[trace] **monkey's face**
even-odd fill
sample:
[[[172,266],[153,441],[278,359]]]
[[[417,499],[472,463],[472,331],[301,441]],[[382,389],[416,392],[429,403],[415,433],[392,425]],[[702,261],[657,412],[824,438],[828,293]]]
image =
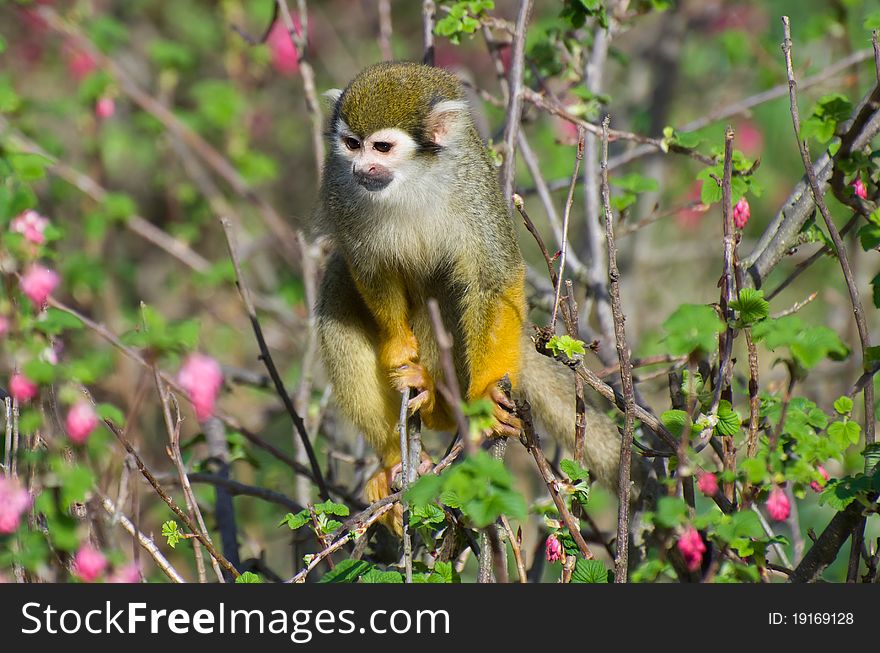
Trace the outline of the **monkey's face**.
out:
[[[419,145],[405,132],[396,128],[388,128],[377,131],[364,138],[359,137],[340,119],[334,146],[337,154],[349,165],[353,180],[366,191],[383,195],[382,191],[391,190],[392,186],[403,184],[417,173],[418,163],[415,158]]]

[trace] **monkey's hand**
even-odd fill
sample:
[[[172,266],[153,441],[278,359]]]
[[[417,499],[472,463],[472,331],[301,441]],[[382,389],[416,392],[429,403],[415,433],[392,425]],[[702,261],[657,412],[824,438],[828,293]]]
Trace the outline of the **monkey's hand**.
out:
[[[485,437],[519,437],[522,427],[522,422],[515,414],[515,404],[498,385],[494,384],[486,391],[485,398],[492,402],[494,422],[491,428],[484,433]]]
[[[393,385],[397,391],[402,392],[409,388],[415,389],[415,395],[409,400],[408,409],[411,415],[420,410],[424,414],[430,414],[434,412],[436,403],[436,394],[434,381],[425,367],[418,363],[409,363],[398,367],[390,372],[390,377]]]

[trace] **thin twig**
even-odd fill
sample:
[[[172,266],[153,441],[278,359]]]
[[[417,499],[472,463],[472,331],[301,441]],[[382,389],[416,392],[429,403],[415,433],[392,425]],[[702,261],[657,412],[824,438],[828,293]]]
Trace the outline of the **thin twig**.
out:
[[[145,464],[140,456],[125,436],[120,428],[110,419],[104,419],[104,422],[134,460],[138,469],[157,494],[184,524],[193,535],[207,549],[209,553],[219,564],[222,568],[236,578],[240,575],[238,571],[216,548],[200,531],[182,508],[172,499]]]
[[[863,371],[868,371],[868,359],[867,352],[871,345],[870,338],[858,290],[843,242],[824,200],[824,196],[816,177],[807,143],[801,137],[800,121],[797,103],[797,83],[794,76],[791,53],[792,46],[789,16],[782,16],[784,38],[782,46],[790,92],[790,108],[795,135],[814,200],[822,216],[831,239],[845,279],[849,294],[861,346],[861,358]],[[864,387],[865,437],[866,447],[875,442],[875,414],[873,384],[869,383]],[[855,579],[860,561],[860,553],[866,519],[860,516],[852,531],[853,554],[850,558],[847,579]],[[853,139],[847,139],[849,145]]]
[[[562,520],[582,554],[587,560],[595,558],[583,537],[578,526],[566,505],[559,491],[559,483],[545,457],[535,430],[531,414],[531,408],[528,402],[518,403],[518,411],[523,423],[523,436],[522,441],[527,450],[534,458],[539,471],[547,487]]]
[[[584,157],[584,150],[585,134],[584,130],[579,128],[575,162],[564,210],[562,231],[563,235],[559,272],[556,281],[555,294],[550,328],[555,331],[557,316],[561,293],[562,280],[564,276],[568,246],[568,231],[575,187],[578,179],[581,161]]]
[[[125,515],[118,511],[117,507],[109,497],[102,497],[101,502],[104,509],[111,517],[113,522],[119,523],[153,559],[159,569],[164,573],[175,583],[185,583],[186,581],[161,552],[153,539],[138,530],[131,521]]]
[[[310,466],[321,496],[325,500],[329,500],[329,494],[319,465],[307,433],[304,422],[296,410],[277,369],[266,342],[251,297],[249,287],[245,281],[241,268],[234,237],[231,230],[231,224],[227,218],[221,216],[220,221],[225,234],[230,255],[236,273],[237,285],[254,332],[260,352],[260,358],[266,367],[276,390],[293,422],[309,459]]]
[[[500,175],[503,198],[509,207],[512,203],[515,172],[517,135],[519,130],[522,111],[524,58],[526,33],[532,6],[532,0],[520,0],[516,23],[516,32],[512,43],[508,82],[509,93],[503,138],[505,148],[503,162]]]
[[[630,355],[626,337],[625,320],[621,303],[619,283],[620,274],[617,265],[617,254],[613,232],[613,215],[611,210],[607,163],[608,155],[608,130],[611,116],[606,115],[602,123],[601,180],[601,195],[604,217],[608,262],[609,289],[624,400],[625,408],[625,417],[623,437],[621,441],[618,486],[619,503],[617,537],[617,554],[615,560],[615,583],[627,583],[628,567],[628,554],[631,478],[631,465],[635,404]]]

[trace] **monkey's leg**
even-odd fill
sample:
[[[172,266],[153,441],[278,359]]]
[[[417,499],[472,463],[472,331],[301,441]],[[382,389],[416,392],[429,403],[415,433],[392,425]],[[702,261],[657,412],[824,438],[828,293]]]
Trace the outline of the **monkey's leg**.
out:
[[[395,467],[400,463],[399,440],[397,426],[401,396],[393,387],[377,353],[379,341],[379,328],[369,309],[358,293],[343,259],[335,254],[329,261],[322,285],[318,305],[318,329],[326,371],[333,386],[336,402],[341,412],[360,429],[379,457],[382,467],[369,481],[365,491],[366,499],[372,503],[389,495]],[[400,532],[402,514],[398,508],[384,523],[394,530]]]
[[[525,304],[523,280],[521,276],[500,294],[485,301],[479,306],[468,307],[465,311],[465,330],[468,335],[468,356],[470,375],[468,398],[472,400],[482,398],[488,399],[494,404],[493,411],[496,422],[492,430],[494,435],[518,437],[522,424],[513,414],[515,406],[499,387],[499,381],[507,374],[514,389],[518,386],[521,363],[521,338],[525,316]]]

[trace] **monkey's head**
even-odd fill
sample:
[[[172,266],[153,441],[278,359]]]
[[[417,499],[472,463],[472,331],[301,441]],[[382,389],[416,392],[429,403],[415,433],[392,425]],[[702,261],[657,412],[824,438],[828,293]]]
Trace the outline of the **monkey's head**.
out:
[[[427,182],[425,175],[444,157],[444,151],[453,146],[466,134],[471,122],[463,90],[457,78],[444,70],[413,63],[382,63],[366,68],[344,90],[334,89],[324,95],[334,104],[328,134],[330,149],[329,160],[339,172],[349,170],[356,189],[376,199],[388,197],[398,188]]]

